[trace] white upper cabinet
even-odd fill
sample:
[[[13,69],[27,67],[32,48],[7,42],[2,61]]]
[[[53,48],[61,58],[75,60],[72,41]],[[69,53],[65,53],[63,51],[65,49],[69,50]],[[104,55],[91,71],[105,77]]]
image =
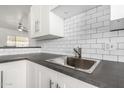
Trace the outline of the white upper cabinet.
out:
[[[34,5],[31,7],[31,11],[30,15],[31,13],[30,19],[31,17],[31,37],[34,38],[42,40],[43,39],[51,39],[56,38],[63,37],[64,25],[64,20],[58,16],[56,15],[52,12],[51,11],[52,8],[53,10],[54,6],[42,5]]]
[[[124,10],[124,5],[111,5],[111,20],[116,20],[117,19],[124,18],[124,13],[123,8]]]

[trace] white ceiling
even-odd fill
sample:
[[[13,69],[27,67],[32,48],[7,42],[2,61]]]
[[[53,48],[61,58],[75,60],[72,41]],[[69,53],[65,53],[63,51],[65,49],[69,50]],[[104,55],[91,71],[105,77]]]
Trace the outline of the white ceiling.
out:
[[[65,19],[73,16],[78,14],[89,10],[98,6],[100,5],[59,5],[59,6],[52,10],[52,11],[61,17]]]
[[[23,20],[28,21],[25,19],[28,19],[23,17],[29,14],[31,5],[0,5],[0,27],[8,28],[11,29],[15,29],[16,31],[19,22]],[[60,6],[56,8],[53,12],[54,12],[60,16],[66,18],[76,15],[78,13],[80,13],[88,10],[93,8],[97,6],[98,5],[58,5]]]
[[[27,16],[30,10],[30,6],[28,5],[0,5],[0,27],[2,27],[12,29],[17,29],[18,24],[22,19],[26,14]]]

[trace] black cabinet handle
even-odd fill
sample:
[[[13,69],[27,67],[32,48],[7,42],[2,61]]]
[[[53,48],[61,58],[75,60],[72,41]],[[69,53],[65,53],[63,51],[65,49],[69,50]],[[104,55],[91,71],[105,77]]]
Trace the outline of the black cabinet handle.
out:
[[[51,79],[49,82],[49,87],[52,88],[52,86],[54,83],[54,81],[53,83]]]
[[[3,88],[3,71],[1,71],[1,88]]]
[[[56,88],[60,88],[59,84],[57,82],[56,87]]]

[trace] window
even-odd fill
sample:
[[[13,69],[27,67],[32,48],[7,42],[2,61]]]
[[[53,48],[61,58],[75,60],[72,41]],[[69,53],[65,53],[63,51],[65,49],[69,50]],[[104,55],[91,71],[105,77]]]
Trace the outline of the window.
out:
[[[7,39],[7,46],[16,46],[15,41],[15,37],[13,36],[8,36]]]
[[[16,47],[24,47],[29,46],[29,39],[27,37],[17,36],[8,36],[7,39],[7,46]]]

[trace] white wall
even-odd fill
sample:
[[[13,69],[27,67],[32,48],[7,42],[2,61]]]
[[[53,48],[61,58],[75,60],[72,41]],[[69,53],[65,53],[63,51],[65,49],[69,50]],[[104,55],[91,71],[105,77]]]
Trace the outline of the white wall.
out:
[[[64,29],[64,38],[51,40],[46,40],[38,42],[37,42],[38,44],[43,46],[42,50],[45,51],[51,52],[62,53],[72,54],[73,52],[73,48],[79,46],[82,48],[82,56],[84,57],[102,59],[106,60],[119,61],[124,61],[124,31],[112,32],[110,32],[110,6],[106,5],[105,6],[101,6],[90,10],[86,12],[73,17],[69,18],[65,20]],[[105,50],[102,46],[106,43],[112,43],[117,44],[117,49],[113,50]]]

